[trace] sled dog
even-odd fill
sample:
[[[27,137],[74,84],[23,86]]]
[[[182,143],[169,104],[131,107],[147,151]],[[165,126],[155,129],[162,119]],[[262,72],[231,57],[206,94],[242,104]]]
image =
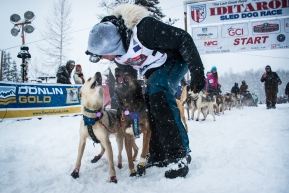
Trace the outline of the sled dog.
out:
[[[119,103],[117,110],[117,114],[121,122],[121,127],[125,140],[125,148],[127,153],[128,163],[130,171],[130,176],[141,176],[145,174],[146,161],[146,157],[149,151],[149,144],[151,136],[151,131],[149,123],[149,117],[148,108],[146,104],[145,99],[142,92],[142,88],[140,83],[128,73],[124,72],[118,68],[116,68],[115,71],[116,84],[115,89],[115,93],[118,99]],[[133,150],[135,146],[135,138],[139,137],[140,133],[144,134],[143,135],[143,144],[141,153],[139,163],[136,171],[133,162],[132,148]]]
[[[101,75],[98,71],[94,76],[90,78],[85,82],[80,91],[81,101],[82,105],[83,119],[81,119],[79,132],[80,136],[78,150],[78,154],[76,162],[75,167],[71,175],[74,178],[78,178],[81,164],[81,160],[83,155],[86,143],[86,139],[90,138],[96,143],[100,143],[101,147],[101,155],[106,151],[109,166],[110,182],[117,183],[116,172],[114,167],[113,154],[112,147],[109,138],[110,135],[115,135],[117,143],[118,149],[118,167],[121,168],[122,166],[122,160],[123,138],[124,138],[122,132],[120,128],[120,123],[117,118],[117,114],[116,110],[112,110],[106,111],[103,108],[103,96],[102,79]]]

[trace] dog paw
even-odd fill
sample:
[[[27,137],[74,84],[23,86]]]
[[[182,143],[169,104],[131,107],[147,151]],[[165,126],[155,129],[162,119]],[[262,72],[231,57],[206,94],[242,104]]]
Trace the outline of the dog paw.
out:
[[[123,165],[122,167],[122,164],[118,164],[117,167],[120,169],[122,169]]]
[[[110,182],[117,183],[117,181],[116,176],[111,176],[110,178]]]
[[[135,177],[137,173],[134,169],[132,170],[131,171],[130,177]]]
[[[71,174],[71,175],[74,179],[79,178],[79,170],[78,169],[74,169],[72,173]]]
[[[147,166],[143,165],[138,164],[137,167],[137,174],[138,176],[142,176],[146,174],[146,167]]]
[[[99,156],[95,156],[91,161],[91,163],[95,163],[102,157],[98,155]]]

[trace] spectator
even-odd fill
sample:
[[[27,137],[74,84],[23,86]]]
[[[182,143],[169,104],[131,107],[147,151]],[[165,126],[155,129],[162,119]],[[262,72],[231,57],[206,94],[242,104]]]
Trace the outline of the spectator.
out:
[[[241,85],[240,88],[240,92],[242,96],[243,94],[243,96],[247,93],[248,87],[248,86],[245,81],[246,80],[243,80]]]
[[[70,78],[71,74],[71,73],[73,70],[75,66],[75,62],[72,60],[68,60],[65,66],[59,66],[56,76],[57,78],[57,83],[66,84],[71,84]]]
[[[76,84],[84,84],[85,82],[84,76],[82,70],[82,68],[80,64],[77,64],[76,67],[76,69],[73,76],[75,83]]]
[[[238,93],[239,94],[240,94],[240,90],[238,86],[238,83],[235,83],[231,90],[231,94],[232,92],[236,97]]]
[[[175,94],[175,98],[179,100],[180,100],[180,96],[181,98],[183,88],[187,85],[189,85],[186,80],[185,77],[183,77],[180,82],[177,88],[177,90]]]
[[[289,82],[288,82],[285,89],[285,95],[287,95],[288,103],[289,101]]]
[[[276,104],[278,89],[278,85],[280,85],[283,83],[277,74],[277,73],[272,71],[270,66],[268,64],[265,68],[266,72],[262,75],[261,80],[261,82],[265,82],[265,87],[266,101],[267,109],[273,108],[274,109],[276,108]]]

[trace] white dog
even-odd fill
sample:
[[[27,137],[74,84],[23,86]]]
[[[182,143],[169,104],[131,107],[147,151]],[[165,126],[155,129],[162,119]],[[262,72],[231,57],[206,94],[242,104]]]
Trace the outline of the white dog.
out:
[[[106,151],[109,165],[110,182],[117,183],[116,174],[114,166],[112,147],[109,138],[110,135],[115,135],[118,147],[118,166],[121,167],[122,165],[122,155],[121,155],[123,147],[123,135],[120,127],[121,127],[116,115],[116,110],[104,111],[103,106],[103,93],[101,73],[97,72],[94,77],[88,79],[82,87],[80,92],[83,109],[83,119],[81,119],[80,128],[79,132],[80,136],[77,160],[73,171],[71,175],[74,178],[78,178],[81,164],[81,161],[85,147],[87,138],[90,138],[96,143],[100,142],[102,150],[101,155]]]
[[[201,95],[198,93],[194,93],[192,90],[191,95],[191,96],[195,101],[195,108],[199,109],[198,110],[198,115],[196,121],[199,121],[199,118],[201,111],[204,116],[204,121],[206,118],[208,113],[204,112],[204,110],[207,106],[209,113],[213,116],[214,122],[215,120],[215,115],[213,111],[213,106],[216,100],[215,96],[213,96],[213,100],[211,101],[207,100],[206,93],[204,93]]]

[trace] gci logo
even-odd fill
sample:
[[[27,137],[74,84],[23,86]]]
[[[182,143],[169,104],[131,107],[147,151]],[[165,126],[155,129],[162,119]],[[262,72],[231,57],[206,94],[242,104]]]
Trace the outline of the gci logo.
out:
[[[228,34],[231,36],[240,36],[244,34],[243,28],[234,28],[230,27],[228,30]]]

